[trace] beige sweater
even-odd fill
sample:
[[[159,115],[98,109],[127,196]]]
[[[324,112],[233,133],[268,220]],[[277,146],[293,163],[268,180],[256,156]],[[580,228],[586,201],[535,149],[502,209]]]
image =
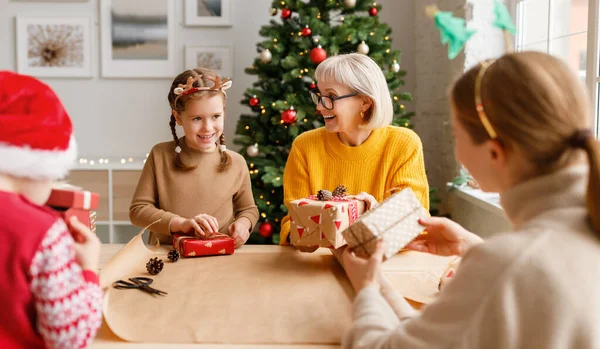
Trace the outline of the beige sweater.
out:
[[[247,217],[254,227],[258,219],[258,210],[253,197],[248,169],[244,158],[235,152],[227,150],[232,159],[232,167],[224,172],[217,172],[216,167],[220,163],[221,156],[218,150],[208,153],[195,150],[186,146],[184,138],[180,139],[182,161],[187,164],[198,164],[198,167],[190,172],[186,172],[176,169],[174,165],[174,141],[161,143],[154,146],[146,161],[130,207],[130,220],[135,226],[144,227],[159,219],[160,221],[149,229],[156,234],[151,234],[151,240],[154,235],[163,243],[171,243],[169,223],[175,217],[191,218],[199,214],[209,214],[219,221],[219,230],[226,234],[228,226],[236,219]]]
[[[600,241],[590,229],[586,217],[585,198],[587,171],[586,166],[577,166],[521,184],[502,195],[501,202],[515,231],[496,236],[467,252],[455,277],[442,291],[438,300],[427,306],[415,316],[400,322],[388,304],[375,288],[366,288],[359,293],[354,302],[353,325],[344,341],[344,348],[525,348],[529,349],[554,348],[600,348]]]

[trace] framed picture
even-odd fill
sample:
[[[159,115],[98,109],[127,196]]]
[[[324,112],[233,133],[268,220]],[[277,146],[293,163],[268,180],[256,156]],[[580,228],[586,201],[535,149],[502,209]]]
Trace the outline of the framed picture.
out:
[[[231,0],[185,0],[185,24],[188,26],[231,26]]]
[[[16,21],[16,33],[17,69],[19,73],[42,77],[92,77],[91,63],[90,17],[27,17],[17,16]]]
[[[232,48],[229,46],[185,46],[185,69],[192,69],[198,67],[211,69],[223,77],[232,77],[233,70],[232,61],[233,63],[232,52]]]
[[[177,72],[175,52],[175,0],[145,0],[141,3],[137,0],[100,0],[101,30],[101,73],[103,77],[124,78],[172,78]]]

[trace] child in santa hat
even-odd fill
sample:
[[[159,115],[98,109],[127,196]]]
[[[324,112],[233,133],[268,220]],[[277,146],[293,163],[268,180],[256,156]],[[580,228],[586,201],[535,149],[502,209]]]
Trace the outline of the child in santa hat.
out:
[[[102,292],[99,286],[98,275],[100,243],[97,237],[83,224],[75,219],[69,222],[70,227],[54,212],[44,206],[52,188],[52,181],[64,177],[75,160],[76,154],[72,123],[63,106],[51,88],[34,78],[0,70],[0,238],[0,307],[3,313],[0,317],[0,343],[2,348],[84,348],[90,343],[101,323]]]

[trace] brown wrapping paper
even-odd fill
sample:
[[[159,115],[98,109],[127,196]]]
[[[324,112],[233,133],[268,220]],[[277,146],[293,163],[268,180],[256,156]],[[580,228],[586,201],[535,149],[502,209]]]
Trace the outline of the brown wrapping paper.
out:
[[[102,286],[109,286],[116,280],[134,276],[146,276],[155,279],[151,286],[169,293],[164,297],[155,297],[137,290],[120,290],[110,287],[106,289],[104,308],[105,321],[115,335],[127,341],[157,343],[320,344],[337,344],[350,325],[351,317],[351,304],[354,293],[342,269],[326,248],[310,254],[295,251],[293,247],[274,249],[253,250],[253,246],[243,247],[255,252],[245,253],[238,251],[233,255],[187,259],[181,259],[175,263],[166,262],[163,271],[157,275],[151,276],[145,271],[145,263],[151,257],[157,256],[166,261],[166,249],[161,253],[148,250],[144,245],[140,233],[107,263],[101,274]]]
[[[290,242],[296,246],[305,246],[310,247],[314,246],[338,248],[346,244],[345,238],[340,234],[356,220],[365,210],[365,205],[363,201],[354,199],[349,196],[328,201],[320,201],[313,197],[296,200],[290,202]]]
[[[377,206],[366,213],[347,229],[341,233],[356,255],[365,258],[369,257],[374,251],[378,240],[382,239],[385,246],[384,256],[388,259],[398,252],[417,236],[425,230],[418,222],[419,218],[429,217],[429,213],[422,206],[410,188],[407,188],[393,195]]]

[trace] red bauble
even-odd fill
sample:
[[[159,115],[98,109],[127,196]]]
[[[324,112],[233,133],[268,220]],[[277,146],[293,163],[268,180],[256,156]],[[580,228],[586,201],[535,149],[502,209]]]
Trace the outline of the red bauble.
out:
[[[295,111],[293,107],[290,108],[290,109],[283,111],[281,115],[281,119],[286,123],[290,124],[295,122],[296,120],[296,116],[297,112]]]
[[[260,235],[266,238],[270,237],[272,234],[272,230],[273,228],[271,223],[269,222],[263,222],[259,227],[259,231]]]
[[[281,10],[281,18],[284,19],[289,19],[291,17],[292,13],[291,9],[285,8]]]
[[[314,82],[310,84],[309,87],[310,90],[314,90],[318,87],[317,86]]]
[[[369,9],[369,15],[372,16],[376,16],[378,13],[378,11],[376,7],[373,7]]]
[[[301,32],[302,34],[302,36],[310,36],[312,32],[312,30],[308,27],[310,26],[306,25],[305,28],[303,28]]]
[[[260,103],[259,99],[255,96],[253,96],[253,97],[249,99],[249,104],[251,107],[255,107],[256,106]]]
[[[312,49],[310,53],[310,58],[313,63],[318,64],[325,60],[327,58],[327,54],[325,50],[320,45],[317,47]]]

